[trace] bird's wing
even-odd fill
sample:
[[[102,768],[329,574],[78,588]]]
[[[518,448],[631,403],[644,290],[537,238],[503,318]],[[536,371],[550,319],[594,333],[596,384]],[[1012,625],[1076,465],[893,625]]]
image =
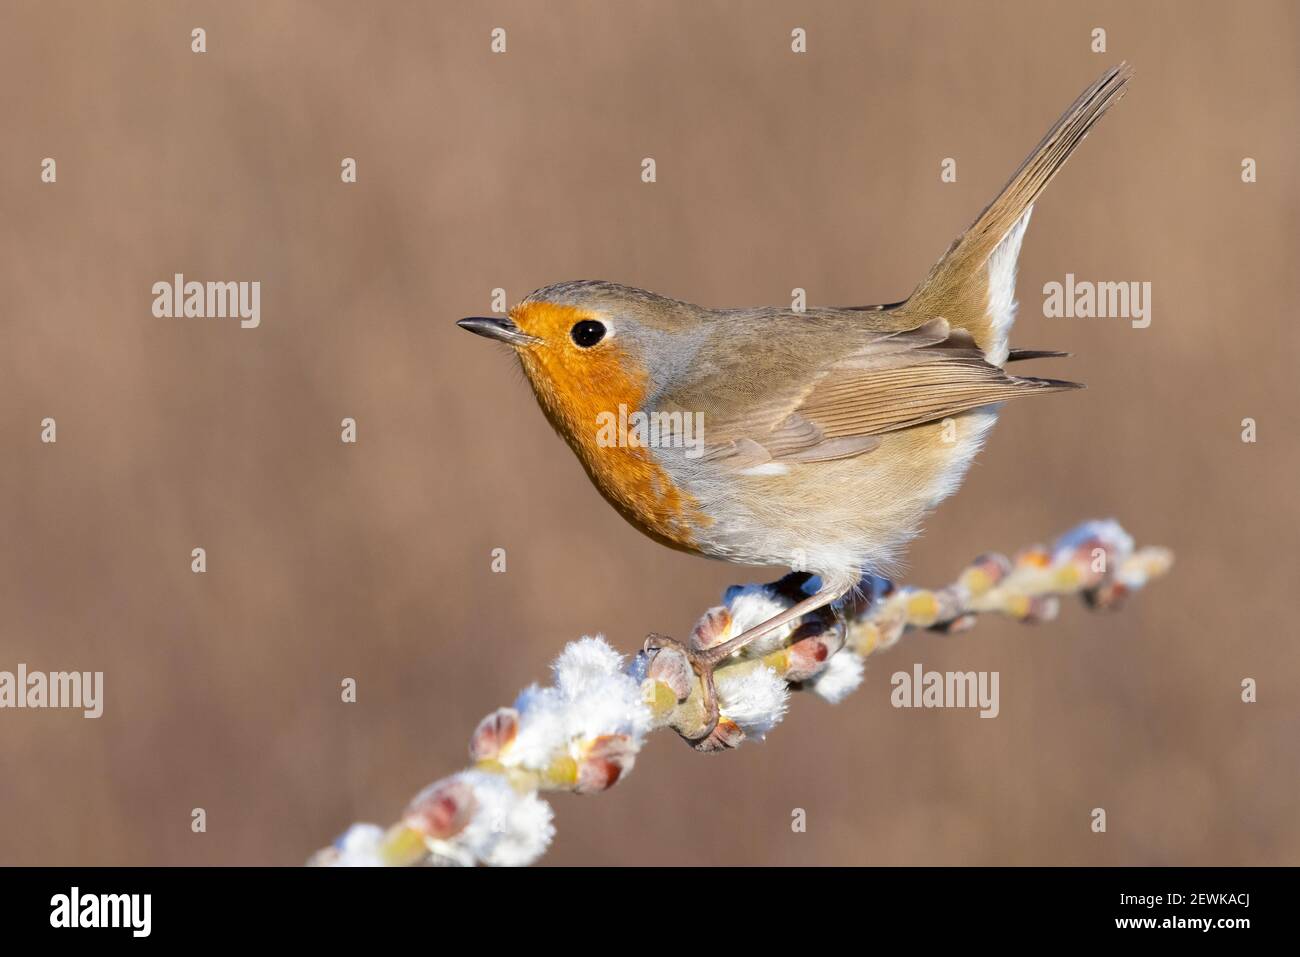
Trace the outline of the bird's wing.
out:
[[[934,421],[1020,396],[1076,388],[1078,384],[1054,380],[1011,376],[986,361],[967,334],[952,330],[942,317],[908,330],[874,334],[833,355],[813,355],[805,360],[799,352],[789,352],[761,378],[751,375],[711,376],[712,397],[704,397],[697,388],[677,395],[675,404],[688,409],[692,392],[704,407],[705,458],[738,471],[769,464],[821,462],[857,456],[877,448],[884,434]]]

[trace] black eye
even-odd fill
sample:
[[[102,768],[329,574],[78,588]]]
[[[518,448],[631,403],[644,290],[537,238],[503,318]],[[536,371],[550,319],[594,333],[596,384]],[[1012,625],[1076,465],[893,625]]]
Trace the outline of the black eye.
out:
[[[583,320],[574,325],[570,332],[571,337],[576,344],[583,348],[590,348],[602,340],[606,333],[606,328],[602,323],[592,320]]]

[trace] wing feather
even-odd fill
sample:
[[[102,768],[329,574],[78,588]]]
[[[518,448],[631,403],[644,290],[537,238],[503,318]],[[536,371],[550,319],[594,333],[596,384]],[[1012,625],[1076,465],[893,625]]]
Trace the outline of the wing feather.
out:
[[[1058,380],[1011,376],[986,360],[964,332],[952,332],[944,319],[934,319],[920,326],[872,338],[860,347],[830,359],[801,381],[764,395],[762,400],[710,424],[708,457],[736,470],[774,467],[786,463],[810,463],[847,458],[868,453],[879,446],[883,435],[1026,395],[1080,388],[1079,384]]]

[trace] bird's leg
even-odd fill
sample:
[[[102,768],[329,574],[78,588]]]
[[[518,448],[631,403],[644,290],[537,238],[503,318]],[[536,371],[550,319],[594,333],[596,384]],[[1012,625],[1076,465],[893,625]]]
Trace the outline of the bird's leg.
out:
[[[786,624],[795,621],[832,603],[848,592],[849,586],[834,588],[822,588],[818,592],[767,620],[746,630],[739,635],[704,651],[703,654],[709,662],[715,666],[757,639]]]
[[[839,599],[849,590],[849,586],[824,587],[816,593],[765,621],[718,645],[706,649],[702,649],[666,636],[654,634],[647,637],[644,647],[646,652],[661,648],[673,648],[682,652],[701,681],[705,719],[704,731],[694,740],[704,740],[714,731],[720,718],[714,675],[717,666],[754,641],[774,630],[814,612]]]

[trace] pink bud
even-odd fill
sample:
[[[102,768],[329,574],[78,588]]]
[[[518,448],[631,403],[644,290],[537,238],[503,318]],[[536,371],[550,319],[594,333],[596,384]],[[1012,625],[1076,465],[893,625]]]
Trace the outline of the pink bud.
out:
[[[453,777],[441,780],[427,787],[414,798],[403,814],[402,823],[407,827],[429,838],[446,839],[458,834],[468,823],[473,815],[476,803],[471,786],[462,779]]]
[[[789,664],[782,676],[787,682],[802,682],[821,672],[829,660],[845,643],[844,627],[837,625],[829,627],[817,619],[803,624],[794,634],[794,640],[787,650]]]
[[[685,653],[677,648],[665,647],[654,651],[646,671],[647,677],[662,683],[672,690],[679,702],[686,700],[694,686],[694,671]]]
[[[690,644],[696,649],[706,649],[722,643],[729,637],[728,632],[732,623],[732,615],[726,606],[717,606],[707,610],[695,625],[690,638]]]
[[[634,764],[637,749],[631,738],[623,733],[597,737],[579,761],[575,791],[581,794],[596,793],[612,787]]]
[[[481,720],[472,735],[469,747],[470,759],[476,762],[497,759],[501,751],[514,741],[518,731],[519,721],[519,714],[514,708],[502,708],[498,709]]]

